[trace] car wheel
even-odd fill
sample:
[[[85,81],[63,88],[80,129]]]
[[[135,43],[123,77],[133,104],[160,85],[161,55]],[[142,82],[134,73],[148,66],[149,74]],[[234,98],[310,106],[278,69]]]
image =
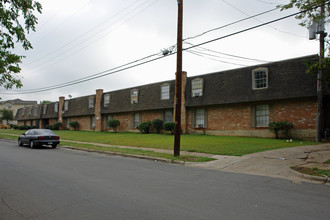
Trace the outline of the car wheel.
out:
[[[56,148],[57,146],[57,144],[52,144],[52,148]]]
[[[21,140],[22,139],[18,139],[18,144],[19,146],[23,146],[23,144]]]
[[[35,143],[32,139],[30,142],[30,148],[32,148],[32,149],[36,147]]]

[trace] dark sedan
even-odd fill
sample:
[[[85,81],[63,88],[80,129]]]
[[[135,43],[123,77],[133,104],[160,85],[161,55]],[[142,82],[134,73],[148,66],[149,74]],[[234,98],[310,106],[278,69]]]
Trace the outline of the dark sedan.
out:
[[[39,146],[46,145],[51,145],[55,149],[60,142],[60,139],[58,135],[54,134],[51,130],[47,129],[31,129],[27,131],[22,135],[18,137],[18,144],[19,146],[23,146],[24,144],[28,145],[32,148]]]

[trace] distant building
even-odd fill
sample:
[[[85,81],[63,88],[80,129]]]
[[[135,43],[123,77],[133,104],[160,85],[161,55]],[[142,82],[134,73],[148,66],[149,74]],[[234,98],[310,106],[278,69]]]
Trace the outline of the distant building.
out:
[[[9,109],[13,111],[13,112],[14,118],[16,114],[18,109],[30,106],[37,105],[37,101],[24,101],[20,99],[13,99],[15,100],[0,101],[0,110],[5,109]],[[13,120],[8,122],[10,124],[17,124],[17,120]],[[0,117],[2,116],[0,112]],[[3,123],[2,121],[1,123]]]
[[[201,134],[243,136],[270,137],[275,136],[268,130],[269,122],[286,120],[294,124],[293,134],[294,138],[315,138],[316,134],[317,104],[316,75],[306,74],[305,61],[318,60],[318,56],[314,55],[242,68],[191,77],[187,77],[187,73],[183,73],[182,95],[182,132],[189,134]],[[175,85],[175,80],[151,84],[103,93],[102,89],[96,90],[96,94],[67,100],[61,96],[58,102],[22,108],[17,112],[16,117],[20,125],[29,125],[43,128],[49,124],[53,124],[57,121],[62,123],[62,129],[70,129],[69,125],[70,121],[78,121],[80,130],[86,130],[105,131],[110,130],[105,123],[110,119],[116,119],[120,121],[119,131],[137,131],[136,127],[142,122],[158,118],[166,122],[174,121]],[[322,121],[322,129],[330,128],[330,104],[329,89],[324,96],[324,117]]]

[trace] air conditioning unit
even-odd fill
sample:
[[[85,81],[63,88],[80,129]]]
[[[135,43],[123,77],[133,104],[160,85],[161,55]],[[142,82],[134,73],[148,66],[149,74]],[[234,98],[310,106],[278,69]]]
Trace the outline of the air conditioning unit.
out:
[[[134,101],[131,103],[136,104],[139,102],[137,100],[132,100]]]
[[[203,128],[205,126],[202,124],[198,124],[197,127],[199,128]]]
[[[194,93],[194,97],[198,97],[201,96],[201,93]]]

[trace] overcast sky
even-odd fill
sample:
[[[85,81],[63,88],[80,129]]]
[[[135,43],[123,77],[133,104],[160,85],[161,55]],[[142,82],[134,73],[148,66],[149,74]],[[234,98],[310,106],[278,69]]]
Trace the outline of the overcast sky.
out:
[[[29,33],[28,38],[35,49],[27,51],[17,48],[15,52],[26,56],[21,66],[22,70],[20,74],[23,84],[21,92],[65,83],[105,71],[154,54],[159,54],[151,58],[163,57],[161,50],[176,45],[177,27],[177,0],[38,0],[43,6],[43,13],[38,15],[39,21],[36,32]],[[183,57],[183,70],[188,72],[188,77],[198,75],[259,64],[263,61],[276,61],[319,53],[318,40],[308,40],[308,29],[299,26],[296,18],[292,17],[272,24],[222,39],[184,52]],[[8,95],[0,94],[3,100],[15,99],[32,100],[40,101],[44,100],[57,101],[59,96],[72,97],[77,97],[94,94],[96,89],[102,89],[106,92],[157,82],[175,79],[176,63],[176,55],[171,55],[146,64],[89,81],[68,87],[36,93]],[[184,0],[184,15],[183,38],[193,37],[212,29],[223,26],[248,17],[274,8],[279,4],[286,4],[290,0]],[[186,40],[183,47],[190,47],[188,43],[197,44],[231,34],[296,12],[296,10],[281,11],[277,10],[257,17],[222,28],[192,39]],[[5,91],[1,88],[1,93],[17,91]],[[236,56],[247,58],[243,59]]]

